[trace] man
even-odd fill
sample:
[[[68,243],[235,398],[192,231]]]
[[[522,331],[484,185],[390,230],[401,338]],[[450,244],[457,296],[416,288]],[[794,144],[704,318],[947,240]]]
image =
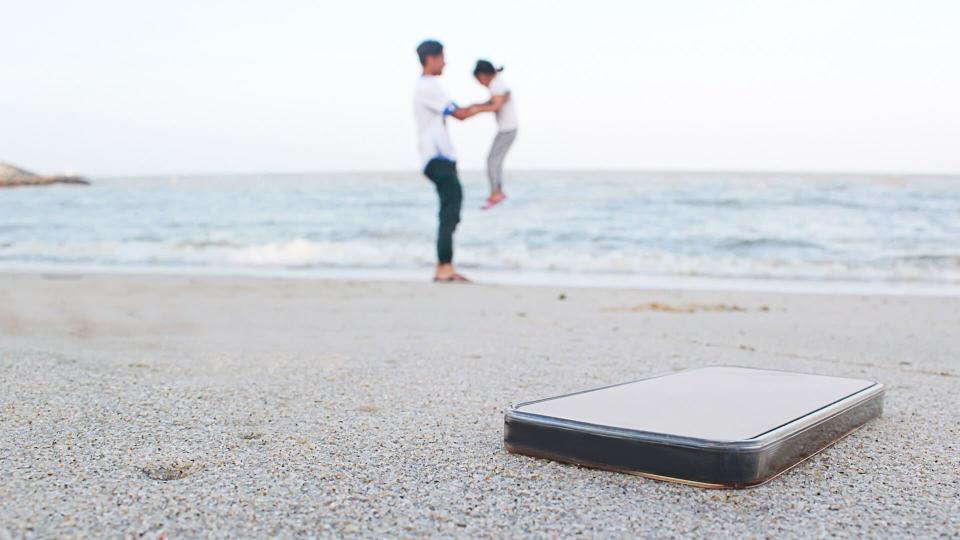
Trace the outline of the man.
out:
[[[476,107],[462,108],[448,98],[439,83],[438,77],[443,73],[445,62],[442,43],[428,39],[417,47],[417,52],[422,68],[422,74],[415,86],[414,109],[418,135],[418,143],[424,175],[435,184],[440,203],[437,242],[437,254],[438,260],[434,280],[440,282],[468,282],[466,278],[456,272],[453,265],[453,234],[460,219],[462,191],[456,168],[456,156],[446,128],[447,116],[463,120],[479,112]]]

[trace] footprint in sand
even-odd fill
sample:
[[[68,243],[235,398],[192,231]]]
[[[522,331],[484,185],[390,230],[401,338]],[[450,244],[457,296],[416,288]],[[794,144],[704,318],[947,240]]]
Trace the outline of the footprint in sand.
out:
[[[184,456],[169,456],[155,459],[146,465],[142,467],[142,471],[150,478],[155,480],[166,481],[178,480],[199,472],[202,468],[200,461],[195,459]]]

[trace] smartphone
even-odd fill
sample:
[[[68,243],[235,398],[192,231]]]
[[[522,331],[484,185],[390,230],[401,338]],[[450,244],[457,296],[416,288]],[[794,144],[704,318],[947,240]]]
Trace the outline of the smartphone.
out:
[[[810,457],[882,414],[884,385],[870,380],[728,366],[711,366],[528,402],[509,407],[505,415],[504,445],[509,452],[704,487],[739,488],[761,485]]]

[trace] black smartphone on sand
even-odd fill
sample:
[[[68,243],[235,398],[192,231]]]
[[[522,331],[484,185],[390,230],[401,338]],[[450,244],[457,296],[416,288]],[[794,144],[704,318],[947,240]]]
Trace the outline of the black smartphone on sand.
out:
[[[761,485],[810,457],[882,414],[884,385],[870,380],[738,367],[716,366],[691,370],[518,404],[509,408],[505,416],[504,444],[510,452],[704,487],[737,488]]]

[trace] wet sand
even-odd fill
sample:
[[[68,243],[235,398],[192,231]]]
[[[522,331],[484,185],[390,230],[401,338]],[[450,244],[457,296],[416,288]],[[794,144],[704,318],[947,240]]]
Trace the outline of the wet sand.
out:
[[[239,536],[555,536],[581,533],[602,536],[927,536],[960,534],[960,330],[960,298],[660,291],[163,276],[2,274],[0,290],[0,537],[58,536],[234,537]],[[503,411],[510,403],[716,363],[872,378],[889,385],[884,416],[766,486],[742,491],[705,490],[508,454],[501,448]]]

